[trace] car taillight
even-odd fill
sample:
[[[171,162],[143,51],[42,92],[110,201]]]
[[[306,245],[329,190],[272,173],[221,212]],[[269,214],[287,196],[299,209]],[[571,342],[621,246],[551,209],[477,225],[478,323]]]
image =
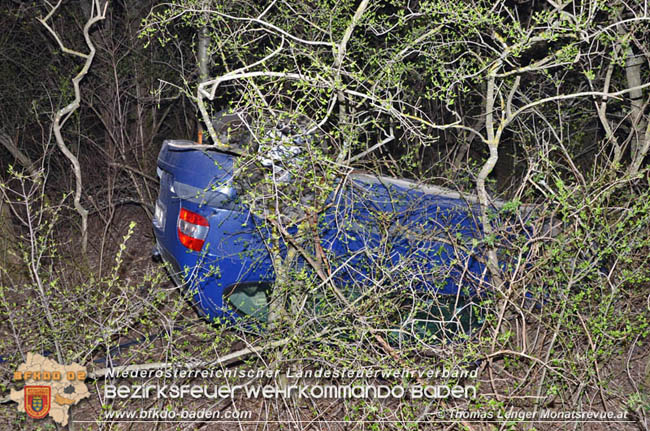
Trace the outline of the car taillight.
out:
[[[178,221],[178,236],[181,243],[188,248],[195,251],[200,251],[207,236],[209,225],[207,219],[200,215],[184,208],[181,208]]]

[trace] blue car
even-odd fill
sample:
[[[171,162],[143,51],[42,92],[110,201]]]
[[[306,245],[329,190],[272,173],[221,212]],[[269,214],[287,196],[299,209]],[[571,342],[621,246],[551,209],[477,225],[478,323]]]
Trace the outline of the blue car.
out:
[[[486,289],[489,279],[481,250],[482,235],[476,200],[439,187],[418,185],[409,181],[357,172],[341,179],[328,199],[330,204],[317,221],[320,249],[326,254],[332,280],[346,293],[361,288],[381,289],[378,283],[411,291],[452,298],[457,311]],[[231,322],[247,317],[263,322],[268,316],[268,301],[275,279],[273,260],[269,252],[270,233],[264,222],[254,215],[239,199],[236,181],[236,154],[188,141],[168,140],[163,143],[157,162],[160,187],[153,223],[156,241],[155,249],[169,265],[173,279],[186,289],[197,309],[208,318]],[[298,265],[310,266],[304,261]]]

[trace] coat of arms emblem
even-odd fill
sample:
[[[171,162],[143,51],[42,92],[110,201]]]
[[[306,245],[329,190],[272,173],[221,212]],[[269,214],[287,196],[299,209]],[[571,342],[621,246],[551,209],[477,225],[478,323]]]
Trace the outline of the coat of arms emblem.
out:
[[[48,415],[51,405],[51,386],[24,386],[25,408],[25,412],[31,417],[35,419],[40,419],[45,417]]]

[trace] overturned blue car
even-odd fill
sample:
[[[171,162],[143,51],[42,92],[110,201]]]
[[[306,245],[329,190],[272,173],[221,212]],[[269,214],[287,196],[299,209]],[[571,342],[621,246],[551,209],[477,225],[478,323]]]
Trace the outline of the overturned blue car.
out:
[[[363,290],[410,292],[412,298],[420,294],[427,298],[447,298],[448,307],[442,312],[431,314],[421,307],[398,318],[397,327],[415,326],[436,332],[444,319],[467,331],[474,299],[489,289],[489,278],[482,250],[483,240],[476,199],[440,187],[419,185],[410,181],[360,172],[352,172],[337,179],[324,208],[314,223],[316,232],[307,246],[327,264],[321,276],[352,298],[357,298]],[[206,145],[198,145],[192,141],[168,140],[163,143],[157,162],[160,187],[153,223],[156,242],[154,250],[167,264],[176,283],[183,286],[199,312],[210,319],[233,322],[246,318],[265,323],[269,314],[269,303],[279,269],[277,255],[285,256],[291,244],[273,235],[273,230],[240,199],[242,190],[237,184],[237,155]],[[295,266],[313,272],[310,262],[298,253]],[[298,235],[298,228],[294,227],[284,234]],[[275,166],[271,166],[269,175],[279,173]],[[284,183],[292,180],[282,173]]]

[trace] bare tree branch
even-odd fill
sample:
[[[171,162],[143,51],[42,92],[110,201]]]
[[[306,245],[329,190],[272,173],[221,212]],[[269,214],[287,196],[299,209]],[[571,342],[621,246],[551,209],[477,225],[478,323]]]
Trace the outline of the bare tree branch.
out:
[[[49,11],[45,18],[39,18],[40,22],[53,36],[63,51],[69,54],[78,56],[85,59],[84,65],[78,74],[72,79],[75,96],[73,102],[56,112],[53,123],[53,129],[57,144],[62,152],[71,163],[76,180],[76,184],[74,196],[74,206],[81,219],[82,253],[86,254],[88,237],[87,228],[88,210],[81,205],[82,183],[81,167],[77,156],[66,146],[62,133],[62,128],[70,117],[79,107],[81,98],[80,83],[88,72],[92,64],[96,50],[89,34],[91,27],[98,22],[105,19],[108,1],[101,7],[100,0],[93,0],[91,16],[84,26],[83,33],[88,50],[88,54],[83,54],[65,47],[61,39],[48,22],[61,4],[61,0]]]

